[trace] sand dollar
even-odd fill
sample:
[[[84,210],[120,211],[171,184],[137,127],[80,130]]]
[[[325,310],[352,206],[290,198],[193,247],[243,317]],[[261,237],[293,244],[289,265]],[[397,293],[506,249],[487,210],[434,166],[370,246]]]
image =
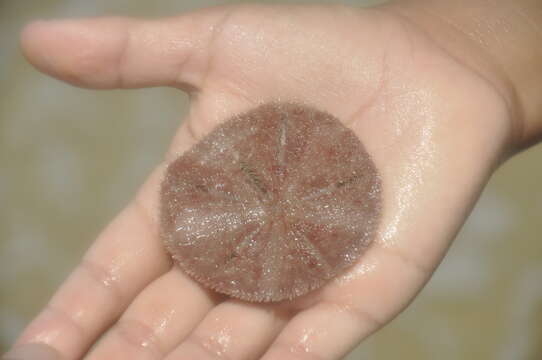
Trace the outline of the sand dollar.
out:
[[[246,301],[277,301],[294,298],[318,288],[356,262],[375,236],[381,213],[381,185],[375,165],[357,136],[333,116],[308,106],[289,103],[269,103],[225,121],[168,166],[161,188],[161,235],[170,254],[186,273],[208,288]]]

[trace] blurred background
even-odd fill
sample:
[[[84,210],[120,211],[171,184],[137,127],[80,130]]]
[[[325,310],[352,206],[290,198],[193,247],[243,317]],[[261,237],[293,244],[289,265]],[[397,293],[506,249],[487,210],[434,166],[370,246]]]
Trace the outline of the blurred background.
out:
[[[165,150],[187,106],[186,98],[174,89],[154,89],[100,92],[77,89],[40,74],[26,63],[18,49],[18,34],[23,24],[37,18],[88,16],[107,14],[150,16],[170,15],[191,8],[230,2],[204,0],[94,0],[48,0],[32,1],[0,0],[0,353],[4,352],[31,318],[38,312],[79,259],[101,229],[128,201]],[[347,359],[478,359],[510,359],[533,360],[542,358],[542,145],[514,157],[496,173],[443,263],[429,284],[411,306],[388,326],[356,349]],[[368,1],[341,1],[355,5],[369,4]]]

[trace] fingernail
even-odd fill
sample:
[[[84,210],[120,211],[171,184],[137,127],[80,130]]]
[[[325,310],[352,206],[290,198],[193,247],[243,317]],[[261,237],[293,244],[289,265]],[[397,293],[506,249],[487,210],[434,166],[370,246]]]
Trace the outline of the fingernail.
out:
[[[47,345],[43,344],[26,344],[17,346],[12,349],[7,353],[2,356],[1,360],[61,360],[61,356],[56,350]]]

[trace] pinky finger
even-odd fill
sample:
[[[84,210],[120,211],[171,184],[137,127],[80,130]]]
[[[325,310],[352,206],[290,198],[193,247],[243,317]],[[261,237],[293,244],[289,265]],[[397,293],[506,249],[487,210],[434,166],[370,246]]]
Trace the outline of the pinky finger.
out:
[[[332,359],[340,359],[355,347],[361,338],[365,337],[381,326],[373,321],[360,321],[358,316],[338,306],[326,303],[320,304],[299,314],[289,323],[261,360],[295,360]],[[330,338],[334,339],[330,345]]]
[[[366,264],[375,264],[375,268],[362,274],[361,269],[352,269],[351,275],[332,283],[323,291],[321,299],[316,304],[297,314],[282,331],[261,360],[332,360],[341,359],[363,340],[392,320],[412,299],[427,280],[430,274],[419,267],[407,262],[401,257],[380,248],[375,248],[372,253],[367,253],[365,259]]]

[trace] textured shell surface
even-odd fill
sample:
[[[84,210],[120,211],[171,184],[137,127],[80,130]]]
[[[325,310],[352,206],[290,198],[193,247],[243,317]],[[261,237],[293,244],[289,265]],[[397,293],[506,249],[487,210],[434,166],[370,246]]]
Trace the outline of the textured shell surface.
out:
[[[263,302],[293,299],[320,287],[358,261],[375,236],[381,213],[381,184],[376,167],[357,136],[333,116],[308,106],[291,103],[268,103],[226,120],[168,166],[160,190],[160,216],[161,236],[169,253],[185,272],[204,286],[232,297],[248,301]]]

